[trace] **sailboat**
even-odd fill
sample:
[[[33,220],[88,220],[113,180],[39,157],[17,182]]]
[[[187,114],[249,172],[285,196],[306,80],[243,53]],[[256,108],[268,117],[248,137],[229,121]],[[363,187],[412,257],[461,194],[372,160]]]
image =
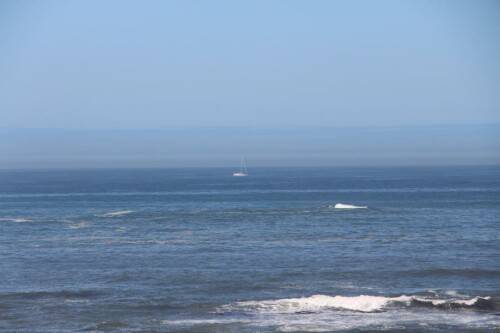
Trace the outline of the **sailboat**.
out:
[[[239,172],[235,172],[234,171],[233,176],[239,176],[237,177],[246,176],[248,175],[245,164],[242,156],[241,159],[241,163],[240,170]]]

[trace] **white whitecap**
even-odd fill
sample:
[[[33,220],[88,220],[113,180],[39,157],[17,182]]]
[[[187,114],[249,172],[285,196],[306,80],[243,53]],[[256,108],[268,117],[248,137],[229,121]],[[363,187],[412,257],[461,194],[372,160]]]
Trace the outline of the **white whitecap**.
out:
[[[381,310],[391,301],[398,301],[407,302],[411,299],[406,296],[401,296],[396,298],[392,298],[377,296],[370,296],[364,295],[353,297],[339,296],[314,295],[309,297],[284,299],[264,301],[256,301],[240,302],[236,304],[238,308],[242,308],[257,312],[276,313],[289,313],[312,312],[317,312],[330,309],[342,309],[363,312],[371,312]]]
[[[30,219],[20,218],[0,218],[0,221],[12,222],[19,223],[29,222],[33,222],[34,221]]]
[[[478,301],[480,297],[468,299],[438,299],[423,297],[401,295],[397,297],[369,296],[370,295],[350,296],[338,296],[314,295],[309,297],[282,299],[275,300],[253,301],[239,302],[224,306],[221,310],[241,310],[249,312],[274,314],[318,312],[322,312],[334,310],[348,310],[367,313],[381,311],[392,305],[399,304],[405,306],[410,306],[413,301],[425,302],[437,306],[444,304],[459,304],[468,306],[472,306]],[[485,297],[482,299],[490,299],[490,297]]]
[[[460,294],[457,291],[453,290],[447,290],[443,292],[445,293],[443,294],[451,296],[456,296]]]
[[[125,210],[121,211],[109,212],[102,215],[102,217],[117,217],[129,214],[133,212],[132,210]]]
[[[365,209],[369,207],[365,206],[358,206],[347,204],[338,203],[333,206],[334,207],[330,206],[330,208],[341,209]]]
[[[453,304],[471,306],[478,302],[481,297],[476,297],[469,299],[434,299],[418,297],[413,297],[414,300],[422,302],[429,302],[436,306],[446,304]],[[488,296],[482,299],[489,300],[492,298]]]

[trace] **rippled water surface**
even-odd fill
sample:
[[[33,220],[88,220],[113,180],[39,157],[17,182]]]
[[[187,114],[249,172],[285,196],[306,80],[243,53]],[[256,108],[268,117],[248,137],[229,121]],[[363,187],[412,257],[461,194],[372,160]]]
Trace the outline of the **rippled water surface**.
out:
[[[252,168],[248,177],[231,177],[232,170],[218,169],[0,171],[0,332],[72,332],[76,331],[119,332],[353,332],[365,331],[414,332],[497,332],[500,328],[500,167],[407,167],[403,168]]]

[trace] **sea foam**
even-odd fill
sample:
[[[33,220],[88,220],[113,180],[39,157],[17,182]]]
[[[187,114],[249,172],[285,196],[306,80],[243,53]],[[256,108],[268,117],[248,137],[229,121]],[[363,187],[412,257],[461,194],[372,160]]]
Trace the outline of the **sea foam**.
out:
[[[341,209],[365,209],[369,207],[365,206],[358,206],[346,204],[338,203],[333,206],[329,206],[330,208]]]
[[[330,309],[342,309],[363,312],[372,312],[381,310],[390,302],[397,301],[408,302],[410,297],[404,296],[393,298],[363,295],[354,297],[338,296],[314,295],[309,297],[284,299],[264,301],[257,301],[241,302],[237,303],[237,307],[246,309],[253,312],[286,313],[318,312]]]
[[[370,295],[350,296],[338,296],[314,295],[309,297],[272,300],[239,302],[228,306],[223,307],[223,310],[241,310],[249,312],[264,313],[314,313],[335,310],[347,310],[367,313],[384,311],[391,306],[398,306],[406,307],[423,305],[428,306],[433,306],[437,308],[448,308],[471,307],[476,305],[480,302],[489,301],[491,297],[476,297],[469,299],[436,299],[423,297],[402,295],[397,297],[369,296]]]
[[[30,219],[18,218],[0,218],[0,221],[12,222],[19,223],[29,222],[33,222],[34,221]]]
[[[133,212],[132,210],[122,210],[124,211],[109,212],[102,215],[102,217],[117,217],[129,214]]]

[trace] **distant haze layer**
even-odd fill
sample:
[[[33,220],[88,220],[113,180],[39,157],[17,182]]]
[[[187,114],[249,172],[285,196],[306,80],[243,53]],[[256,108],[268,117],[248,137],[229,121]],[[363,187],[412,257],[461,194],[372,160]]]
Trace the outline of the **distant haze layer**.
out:
[[[500,164],[500,125],[478,125],[391,127],[315,128],[262,129],[250,128],[201,128],[150,130],[79,130],[46,130],[0,129],[0,168],[117,167],[239,167],[240,156],[244,156],[248,166],[323,166],[370,165],[455,165]]]

